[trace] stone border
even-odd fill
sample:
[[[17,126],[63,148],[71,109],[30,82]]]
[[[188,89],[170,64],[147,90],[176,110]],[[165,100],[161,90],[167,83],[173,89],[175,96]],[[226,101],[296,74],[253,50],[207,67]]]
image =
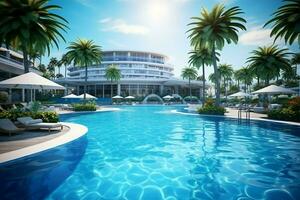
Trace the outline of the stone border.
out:
[[[1,154],[0,155],[0,164],[6,162],[10,161],[30,155],[50,149],[70,142],[75,140],[86,134],[88,132],[88,128],[85,126],[78,124],[72,123],[60,122],[65,126],[67,126],[70,130],[66,132],[66,133],[62,135],[47,141],[37,144],[19,149]]]
[[[76,111],[64,112],[66,113],[57,111],[58,114],[60,115],[75,114],[81,114],[92,113],[105,112],[118,111],[122,109],[118,108],[108,107],[104,107],[100,109],[95,111],[78,111],[74,112]]]
[[[236,116],[220,115],[209,115],[203,114],[191,113],[187,113],[181,112],[174,110],[170,111],[173,113],[185,115],[199,116],[212,117],[220,117],[225,118],[238,119],[238,117]],[[275,123],[284,124],[289,125],[300,126],[300,123],[287,121],[283,121],[270,119],[258,118],[254,118],[250,117],[250,120],[257,121],[265,121]],[[251,114],[250,115],[251,117]]]

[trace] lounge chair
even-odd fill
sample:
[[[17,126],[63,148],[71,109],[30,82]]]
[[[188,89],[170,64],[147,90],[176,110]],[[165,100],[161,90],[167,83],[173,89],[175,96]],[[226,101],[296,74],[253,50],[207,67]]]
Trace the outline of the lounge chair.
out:
[[[19,122],[28,129],[48,129],[48,130],[50,134],[50,130],[56,128],[61,128],[59,129],[63,130],[63,125],[59,123],[45,123],[40,119],[33,119],[30,117],[19,117],[21,118],[17,118],[18,122]]]
[[[8,133],[10,137],[12,133],[16,133],[21,132],[25,130],[24,128],[20,128],[16,127],[14,123],[11,120],[7,119],[0,119],[0,132],[7,133]]]

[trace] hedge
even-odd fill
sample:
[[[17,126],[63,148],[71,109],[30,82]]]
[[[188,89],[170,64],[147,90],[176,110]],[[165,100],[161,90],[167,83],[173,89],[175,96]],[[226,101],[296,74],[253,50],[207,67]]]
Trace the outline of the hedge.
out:
[[[36,112],[24,111],[17,109],[10,109],[12,110],[5,111],[1,111],[0,114],[0,118],[7,118],[13,121],[15,121],[20,117],[31,117],[34,119],[42,119],[44,123],[45,122],[52,122],[54,123],[59,121],[59,116],[56,112],[50,111],[44,111]]]

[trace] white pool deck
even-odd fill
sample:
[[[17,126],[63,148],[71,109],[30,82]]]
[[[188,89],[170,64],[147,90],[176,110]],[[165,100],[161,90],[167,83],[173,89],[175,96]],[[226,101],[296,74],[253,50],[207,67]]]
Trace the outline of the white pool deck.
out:
[[[13,160],[29,155],[43,151],[65,144],[74,140],[84,135],[88,132],[88,128],[82,125],[73,123],[69,123],[61,122],[64,126],[64,130],[54,130],[49,134],[47,130],[31,131],[24,132],[20,134],[13,136],[0,136],[0,163],[7,162]],[[253,120],[267,121],[300,126],[300,123],[274,120],[266,119],[267,114],[251,113],[249,117]],[[226,108],[227,112],[224,116],[217,116],[219,117],[238,118],[238,112],[236,109]],[[110,107],[103,107],[99,110],[94,112],[102,112],[117,111],[121,110],[120,108]],[[84,113],[92,113],[90,112],[59,111],[58,114]],[[186,113],[178,112],[174,109],[173,113],[181,114],[186,115],[200,115],[195,113]],[[245,113],[243,113],[243,118],[245,118]]]

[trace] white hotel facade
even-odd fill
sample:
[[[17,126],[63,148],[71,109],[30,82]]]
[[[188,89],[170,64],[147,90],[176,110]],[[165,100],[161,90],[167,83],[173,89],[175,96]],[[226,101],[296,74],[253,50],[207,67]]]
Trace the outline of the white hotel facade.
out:
[[[173,74],[174,68],[170,63],[169,65],[167,56],[157,53],[137,51],[104,51],[101,64],[88,67],[88,85],[87,87],[88,93],[101,98],[109,98],[111,95],[111,84],[113,84],[113,95],[144,97],[150,94],[156,94],[160,96],[178,94],[184,97],[189,95],[189,91],[188,80],[176,79]],[[72,66],[68,68],[68,77],[55,80],[60,84],[72,89],[74,94],[82,94],[84,86],[85,70],[81,67]],[[116,83],[111,83],[105,76],[105,69],[111,65],[115,65],[121,70],[121,79]],[[202,87],[202,82],[198,81],[191,81],[192,91],[193,96],[201,97]]]

